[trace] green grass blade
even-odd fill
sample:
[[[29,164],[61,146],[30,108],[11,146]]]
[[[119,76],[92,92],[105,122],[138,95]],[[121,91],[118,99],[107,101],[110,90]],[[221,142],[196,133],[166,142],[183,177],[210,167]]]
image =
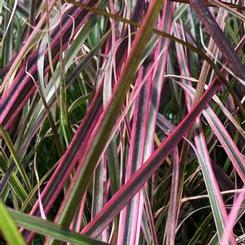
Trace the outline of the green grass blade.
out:
[[[0,125],[0,134],[4,139],[7,145],[15,163],[21,175],[26,186],[28,190],[31,190],[31,185],[27,175],[21,163],[17,153],[14,148],[14,146],[11,139],[9,135],[2,125]]]
[[[0,217],[1,215],[0,222],[0,229],[2,232],[6,240],[9,245],[25,245],[25,243],[17,228],[8,211],[2,202],[0,200]]]
[[[66,230],[57,225],[51,223],[51,222],[35,217],[16,211],[9,209],[9,211],[12,217],[15,221],[17,225],[33,231],[46,236],[49,236],[58,240],[66,242],[69,242],[75,245],[101,245],[106,243],[104,243],[90,238],[86,236],[81,236],[80,234]],[[14,243],[16,244],[14,245],[18,244],[20,243]]]

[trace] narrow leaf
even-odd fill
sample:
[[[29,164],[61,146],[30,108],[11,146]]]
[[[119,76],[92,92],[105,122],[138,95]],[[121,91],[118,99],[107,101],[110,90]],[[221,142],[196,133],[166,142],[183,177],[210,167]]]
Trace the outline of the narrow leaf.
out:
[[[2,202],[1,200],[0,203],[0,217],[1,215],[0,222],[0,229],[9,245],[25,245],[25,243],[15,224],[10,215],[8,211]]]

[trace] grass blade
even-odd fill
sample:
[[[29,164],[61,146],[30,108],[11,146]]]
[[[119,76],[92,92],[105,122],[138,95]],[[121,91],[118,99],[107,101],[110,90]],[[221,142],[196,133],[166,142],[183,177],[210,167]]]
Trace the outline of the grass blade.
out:
[[[12,217],[15,221],[17,225],[36,232],[40,234],[49,236],[65,242],[69,242],[73,244],[80,245],[99,244],[97,245],[107,244],[90,238],[86,236],[81,236],[80,234],[66,230],[59,226],[51,223],[40,218],[30,216],[26,214],[21,213],[11,209],[9,209],[9,212]],[[17,244],[22,244],[20,243],[14,243]]]
[[[17,245],[15,244],[21,245],[25,245],[24,239],[23,239],[10,215],[8,211],[2,202],[1,200],[0,202],[0,213],[1,217],[0,222],[0,229],[9,245]]]

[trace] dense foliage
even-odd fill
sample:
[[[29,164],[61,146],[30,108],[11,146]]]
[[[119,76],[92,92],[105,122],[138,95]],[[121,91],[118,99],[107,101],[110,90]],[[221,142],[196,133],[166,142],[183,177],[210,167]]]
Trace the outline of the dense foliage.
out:
[[[244,132],[245,112],[244,106],[245,84],[245,14],[244,0],[233,2],[214,0],[165,1],[159,0],[103,0],[65,1],[5,0],[0,2],[0,171],[0,244],[54,244],[64,242],[71,244],[218,244],[244,244],[245,181]]]

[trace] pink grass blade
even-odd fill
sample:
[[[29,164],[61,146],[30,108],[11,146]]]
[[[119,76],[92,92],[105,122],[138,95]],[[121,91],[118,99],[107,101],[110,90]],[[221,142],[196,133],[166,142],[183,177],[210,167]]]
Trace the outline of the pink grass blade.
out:
[[[175,244],[176,229],[177,225],[178,217],[178,202],[177,204],[178,198],[178,187],[179,183],[180,165],[180,161],[178,148],[177,147],[174,149],[173,158],[172,173],[172,177],[170,195],[169,206],[167,219],[165,227],[165,239],[166,239],[164,244],[173,245]]]
[[[150,197],[147,192],[147,184],[146,186],[143,190],[144,200],[144,210],[145,212],[143,214],[142,220],[144,220],[144,214],[146,218],[145,218],[149,225],[150,235],[149,234],[146,238],[146,234],[145,236],[146,240],[150,238],[152,238],[151,239],[155,245],[156,245],[160,244],[158,242],[157,231],[155,226],[153,210],[152,211],[152,206],[150,202]]]
[[[204,134],[202,128],[200,119],[197,119],[196,122],[194,131],[195,135],[194,136],[195,144],[197,152],[197,156],[200,164],[204,180],[207,190],[214,218],[219,239],[221,239],[222,234],[224,231],[225,220],[227,219],[227,214],[223,200],[220,191],[216,177],[213,170]],[[236,244],[235,240],[233,236],[230,236],[232,244]]]
[[[161,50],[164,50],[164,52],[160,59],[158,65],[153,72],[151,80],[153,84],[152,86],[151,103],[149,115],[149,123],[147,132],[147,136],[145,149],[144,160],[146,161],[151,155],[153,151],[154,147],[154,136],[156,127],[157,115],[160,103],[162,89],[163,85],[164,77],[166,71],[168,59],[168,55],[170,40],[166,39],[159,40],[159,42],[154,54],[156,58],[160,53]],[[174,9],[173,4],[168,1],[164,1],[164,6],[163,13],[158,28],[165,31],[170,34],[172,25],[172,20]],[[176,222],[173,222],[171,228],[174,228],[170,230],[168,224],[166,224],[167,230],[171,233],[175,228]],[[151,227],[153,235],[153,239],[156,239],[155,235],[156,231],[153,227]],[[171,208],[176,209],[174,203]],[[176,210],[171,210],[174,212],[177,214]],[[171,212],[167,213],[171,216]],[[156,244],[159,242],[154,240]],[[157,93],[153,92],[157,90]],[[177,151],[177,147],[175,150]],[[154,176],[153,179],[154,182]]]
[[[147,120],[147,116],[149,108],[149,87],[146,83],[141,90],[135,102],[134,114],[133,119],[133,124],[131,132],[130,144],[128,161],[126,166],[126,170],[125,183],[129,179],[132,174],[143,164],[144,156],[144,148],[146,136]],[[129,205],[121,212],[119,224],[118,244],[138,244],[139,242],[141,218],[143,210],[143,197],[141,191],[134,196]],[[142,69],[140,69],[138,77],[136,84],[141,82],[142,76]]]
[[[242,191],[235,200],[232,208],[228,218],[226,220],[226,224],[224,230],[224,231],[220,244],[226,245],[227,243],[228,245],[229,237],[232,236],[232,232],[233,228],[236,223],[236,220],[238,216],[239,210],[242,206],[244,204],[245,198],[245,184]]]
[[[105,157],[102,157],[102,159],[99,164],[94,174],[93,183],[92,202],[91,213],[91,217],[93,217],[101,210],[104,205],[105,200],[107,200],[106,187],[106,180],[105,176],[107,175],[107,171]],[[106,241],[108,240],[107,233],[105,230],[98,238],[99,240]]]
[[[154,65],[154,69],[150,78],[150,82],[152,83],[151,100],[149,115],[149,119],[146,142],[144,157],[144,161],[148,159],[152,153],[154,148],[154,137],[158,110],[159,108],[162,89],[163,85],[164,77],[166,70],[168,58],[168,52],[170,41],[169,39],[160,39],[155,51],[154,55],[154,59],[158,59],[156,58],[161,54],[160,58],[156,65]],[[159,25],[159,29],[162,29],[169,33],[171,32],[172,22],[171,23],[172,18],[173,8],[172,4],[169,1],[165,1],[164,4],[163,13]],[[165,52],[161,55],[162,49]],[[153,92],[157,90],[157,93]]]

